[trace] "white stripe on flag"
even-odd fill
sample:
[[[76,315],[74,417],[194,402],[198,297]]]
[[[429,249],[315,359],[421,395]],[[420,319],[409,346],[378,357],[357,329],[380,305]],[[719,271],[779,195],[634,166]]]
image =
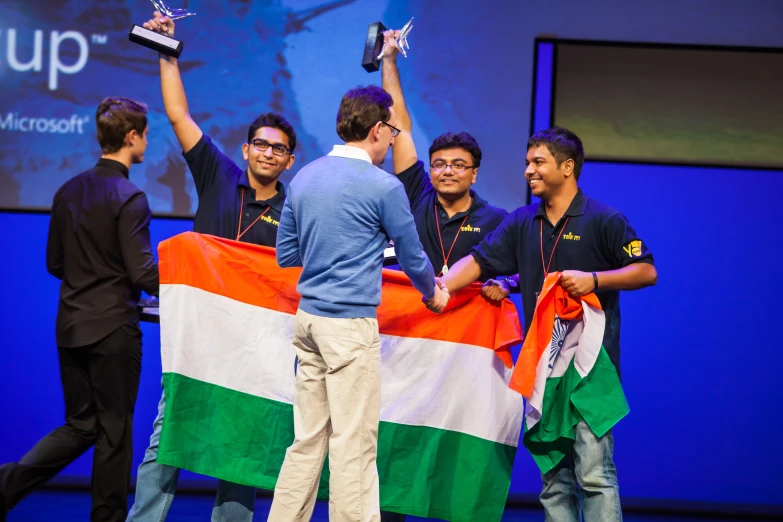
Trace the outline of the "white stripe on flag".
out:
[[[290,343],[293,335],[294,316],[257,307],[200,289],[184,285],[164,284],[160,289],[161,350],[163,372],[173,372],[190,378],[283,403],[293,404],[295,384],[295,354]]]
[[[470,345],[425,339],[409,338],[382,335],[382,420],[395,423],[426,426],[460,432],[507,445],[517,446],[522,422],[522,397],[507,387],[511,372],[490,349]]]
[[[575,369],[583,379],[593,368],[595,364],[602,345],[605,328],[605,313],[600,309],[594,308],[582,300],[583,316],[583,330],[579,340],[579,345],[574,356],[574,361]]]
[[[281,402],[292,403],[295,385],[294,364],[295,356],[291,343],[294,319],[292,315],[251,305],[185,285],[161,285],[161,341],[164,372],[173,372],[208,383]],[[444,341],[381,335],[382,351],[382,421],[450,430],[509,445],[517,446],[521,426],[522,398],[506,386],[512,370],[507,370],[492,349]],[[175,325],[189,325],[177,331],[171,331]]]

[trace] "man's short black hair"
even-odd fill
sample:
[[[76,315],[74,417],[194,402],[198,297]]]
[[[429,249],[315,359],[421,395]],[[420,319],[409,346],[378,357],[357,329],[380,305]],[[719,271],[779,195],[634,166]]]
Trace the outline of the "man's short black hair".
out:
[[[269,113],[260,114],[251,124],[248,131],[248,143],[250,143],[255,135],[259,128],[266,127],[274,128],[283,132],[288,138],[289,144],[288,148],[290,153],[294,152],[296,145],[296,133],[292,125],[282,116],[276,113]]]
[[[433,142],[429,149],[430,159],[434,153],[441,150],[459,148],[463,149],[470,153],[473,159],[474,167],[479,168],[482,157],[482,152],[478,144],[473,136],[466,132],[462,132],[458,134],[448,132],[437,137]]]
[[[578,181],[584,161],[584,151],[582,142],[578,136],[573,132],[567,129],[555,126],[548,129],[537,132],[531,136],[528,141],[527,150],[544,145],[545,145],[555,159],[558,167],[568,159],[573,159],[574,163],[574,176]]]

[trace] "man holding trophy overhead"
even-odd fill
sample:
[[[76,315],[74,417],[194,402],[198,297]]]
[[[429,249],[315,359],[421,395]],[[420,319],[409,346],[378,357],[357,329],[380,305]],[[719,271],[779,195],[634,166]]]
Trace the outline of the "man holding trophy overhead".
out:
[[[435,138],[429,149],[430,175],[426,172],[424,164],[419,158],[412,135],[412,122],[405,103],[397,65],[397,53],[403,53],[404,45],[401,39],[402,31],[384,31],[384,44],[382,58],[383,88],[392,95],[397,111],[400,133],[393,145],[394,172],[405,188],[423,247],[438,275],[445,275],[453,264],[466,255],[503,221],[508,214],[505,210],[488,203],[473,190],[482,158],[482,151],[474,137],[466,132],[455,133],[447,132]],[[518,274],[511,277],[483,280],[482,294],[490,300],[499,301],[507,297],[511,290],[518,288]]]
[[[195,232],[271,247],[276,245],[277,229],[285,197],[285,189],[278,179],[284,171],[291,168],[295,161],[296,132],[283,116],[273,113],[260,114],[249,126],[247,141],[241,148],[247,165],[241,168],[222,152],[192,119],[175,55],[154,44],[154,36],[165,40],[174,38],[174,21],[155,10],[154,18],[145,23],[143,29],[152,35],[149,39],[153,44],[133,41],[159,51],[162,95],[166,112],[194,180],[199,199],[193,228]],[[165,390],[161,396],[149,446],[139,467],[135,500],[128,517],[129,522],[159,522],[165,519],[176,491],[179,469],[157,462],[158,446],[163,426],[166,398]],[[255,501],[255,488],[220,480],[212,514],[212,521],[249,522],[253,517]],[[152,3],[179,19],[189,15],[181,10],[174,10],[157,0]],[[182,45],[179,41],[177,46],[181,51]]]

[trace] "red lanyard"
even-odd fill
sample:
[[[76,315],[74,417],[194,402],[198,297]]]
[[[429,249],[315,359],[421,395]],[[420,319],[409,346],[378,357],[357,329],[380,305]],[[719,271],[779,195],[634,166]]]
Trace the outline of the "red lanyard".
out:
[[[548,264],[544,264],[543,234],[543,221],[544,217],[542,216],[540,220],[540,249],[541,253],[542,267],[544,270],[544,277],[546,278],[548,275],[556,248],[557,248],[561,236],[562,236],[566,226],[570,217],[567,217],[561,229],[561,233],[559,234],[551,253]]]
[[[243,187],[242,192],[241,203],[238,222],[238,227],[236,240],[238,241],[249,229],[271,209],[271,206],[268,206],[266,210],[260,215],[248,226],[240,234],[242,216],[244,208],[244,198],[245,190]]]
[[[446,254],[441,235],[437,207],[435,203],[434,208],[436,222],[436,226],[438,234],[441,249],[444,261],[444,264],[441,271],[437,276],[444,275],[448,272],[448,261],[455,245],[458,237],[469,215],[470,214],[466,215],[461,224],[449,250],[448,254]]]

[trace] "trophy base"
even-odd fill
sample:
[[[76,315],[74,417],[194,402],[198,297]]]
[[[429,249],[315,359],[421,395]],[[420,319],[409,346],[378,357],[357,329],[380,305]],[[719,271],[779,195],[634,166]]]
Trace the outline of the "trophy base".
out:
[[[383,33],[387,28],[380,22],[369,24],[368,31],[363,53],[362,66],[367,72],[374,72],[379,70],[381,61],[377,58],[382,50],[384,41]]]
[[[178,58],[182,52],[184,44],[183,42],[137,25],[133,25],[129,33],[129,39],[130,41],[141,45],[171,57]]]

